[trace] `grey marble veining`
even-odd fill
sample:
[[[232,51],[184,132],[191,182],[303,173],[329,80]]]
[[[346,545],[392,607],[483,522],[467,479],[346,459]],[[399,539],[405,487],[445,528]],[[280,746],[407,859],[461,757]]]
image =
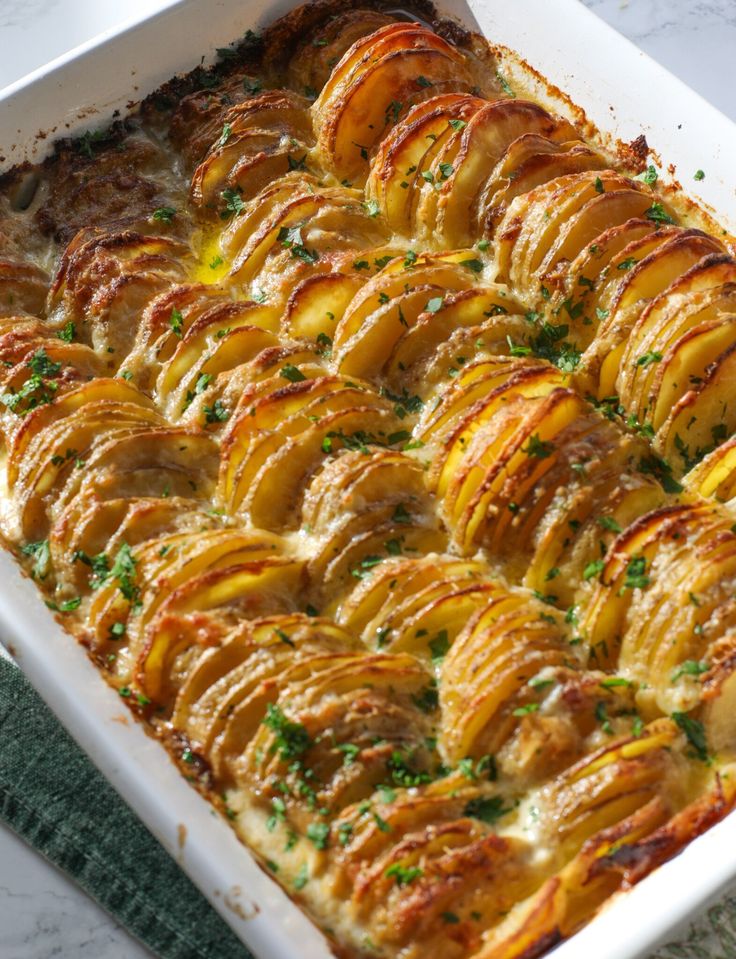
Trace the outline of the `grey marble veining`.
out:
[[[24,844],[11,832],[0,825],[0,958],[5,959],[151,959],[151,954],[136,942],[101,909],[62,874]]]
[[[0,959],[150,959],[150,954],[68,880],[4,828],[0,826]],[[583,3],[736,121],[736,0],[581,0]],[[155,0],[0,0],[0,88],[121,20],[162,6]],[[707,144],[702,145],[707,160]]]
[[[733,92],[736,84],[736,0],[581,0],[593,11],[732,119],[736,120],[736,103]]]
[[[636,42],[649,39],[654,33],[660,36],[681,35],[685,31],[698,31],[707,23],[736,27],[736,5],[731,0],[666,0],[588,0],[582,0],[586,5]]]
[[[0,30],[7,27],[25,29],[32,29],[34,22],[38,22],[52,11],[59,4],[60,0],[4,0],[0,6]]]
[[[156,0],[0,0],[0,89],[24,75],[93,37],[123,22],[159,9],[164,4]]]

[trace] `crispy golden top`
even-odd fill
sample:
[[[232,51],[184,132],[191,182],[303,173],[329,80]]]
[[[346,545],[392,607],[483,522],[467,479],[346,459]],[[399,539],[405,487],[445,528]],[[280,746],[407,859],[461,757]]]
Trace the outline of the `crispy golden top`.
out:
[[[0,207],[0,430],[3,446],[2,531],[68,629],[84,643],[103,674],[271,871],[336,943],[341,955],[429,959],[531,959],[576,930],[613,894],[636,881],[729,811],[736,796],[733,766],[736,597],[736,407],[728,400],[736,347],[736,263],[724,241],[694,228],[657,193],[654,167],[639,176],[618,168],[572,124],[513,90],[479,40],[448,24],[400,20],[378,8],[319,4],[302,9],[208,73],[202,70],[155,93],[124,126],[63,145],[44,167],[9,179]]]

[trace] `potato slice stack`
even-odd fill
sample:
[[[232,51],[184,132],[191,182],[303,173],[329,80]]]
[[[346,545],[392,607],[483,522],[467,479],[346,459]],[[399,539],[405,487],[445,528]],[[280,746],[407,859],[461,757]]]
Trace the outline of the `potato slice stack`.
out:
[[[577,929],[613,894],[652,870],[733,807],[736,551],[734,415],[725,389],[734,352],[736,268],[726,242],[685,224],[647,183],[617,171],[571,122],[510,91],[487,50],[460,32],[354,6],[331,16],[317,4],[263,39],[262,60],[231,68],[217,91],[192,91],[179,100],[166,131],[176,169],[190,172],[186,215],[175,230],[160,225],[174,215],[88,225],[61,249],[53,274],[14,257],[0,261],[0,417],[7,496],[0,523],[52,606],[86,646],[108,681],[162,740],[188,776],[347,954],[426,959],[528,959]]]

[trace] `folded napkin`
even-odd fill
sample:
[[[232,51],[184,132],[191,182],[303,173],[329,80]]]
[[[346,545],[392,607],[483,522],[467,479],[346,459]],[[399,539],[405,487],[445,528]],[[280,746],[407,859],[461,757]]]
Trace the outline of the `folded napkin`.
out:
[[[17,669],[0,656],[0,819],[66,873],[160,959],[254,959],[140,821],[73,742]],[[736,959],[736,895],[733,891],[701,915],[678,940],[658,949],[650,959]]]
[[[160,959],[254,959],[172,859],[74,743],[15,666],[0,656],[0,819],[70,877]]]

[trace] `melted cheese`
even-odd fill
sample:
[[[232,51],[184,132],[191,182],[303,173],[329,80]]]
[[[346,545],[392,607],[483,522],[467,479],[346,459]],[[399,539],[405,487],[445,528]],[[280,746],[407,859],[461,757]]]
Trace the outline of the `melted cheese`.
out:
[[[160,113],[144,108],[125,135],[68,146],[38,176],[35,198],[21,211],[14,186],[4,195],[0,299],[2,531],[103,673],[273,873],[347,955],[420,959],[497,959],[536,955],[586,922],[613,892],[635,881],[731,808],[736,549],[731,491],[734,416],[724,399],[736,344],[730,301],[735,262],[721,240],[689,227],[653,189],[619,171],[567,121],[497,87],[492,57],[479,40],[459,47],[425,25],[358,8],[331,18],[311,11],[293,50],[275,27],[263,62],[244,59]]]

